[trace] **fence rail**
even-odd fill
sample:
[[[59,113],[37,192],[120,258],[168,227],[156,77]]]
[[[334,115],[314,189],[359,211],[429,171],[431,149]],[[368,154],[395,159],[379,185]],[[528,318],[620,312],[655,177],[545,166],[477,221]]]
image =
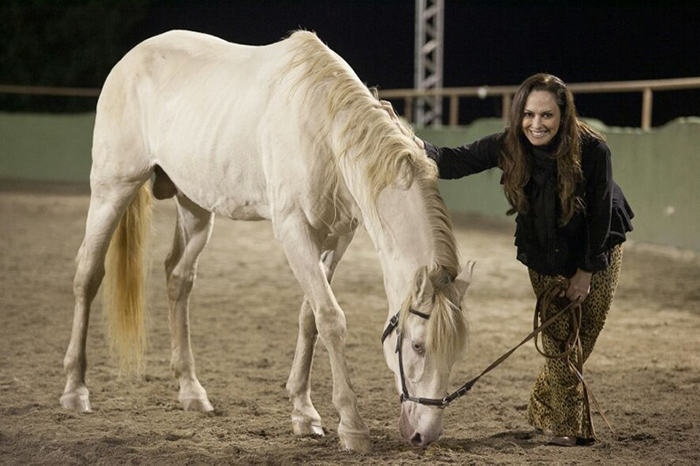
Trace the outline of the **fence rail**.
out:
[[[414,101],[423,97],[440,97],[449,99],[449,110],[448,125],[453,126],[458,126],[460,98],[485,98],[491,96],[500,96],[502,100],[502,117],[507,120],[510,110],[512,98],[519,86],[480,86],[478,87],[459,87],[424,90],[410,89],[391,89],[378,91],[381,99],[403,99],[405,103],[404,116],[409,122],[414,122]],[[700,89],[700,77],[651,80],[585,83],[573,83],[567,85],[574,94],[595,93],[623,93],[642,92],[641,128],[647,130],[651,128],[653,100],[653,92],[658,91]],[[12,94],[66,96],[83,97],[98,97],[101,89],[93,88],[78,88],[0,85],[0,93]]]
[[[403,99],[405,103],[404,116],[408,121],[413,122],[414,108],[414,101],[422,97],[442,97],[449,99],[449,111],[448,124],[453,127],[459,124],[459,106],[461,98],[485,98],[491,96],[500,96],[502,100],[502,115],[505,121],[509,116],[512,98],[519,86],[480,86],[478,87],[456,87],[425,91],[413,89],[392,89],[379,91],[380,98],[387,99]],[[653,92],[658,91],[700,89],[700,77],[670,79],[609,82],[585,83],[573,83],[567,85],[574,94],[595,93],[621,93],[642,92],[641,128],[647,130],[651,128],[652,114]]]
[[[58,87],[30,86],[0,85],[0,93],[11,94],[36,95],[61,96],[78,97],[98,97],[100,93],[100,88],[80,88]]]

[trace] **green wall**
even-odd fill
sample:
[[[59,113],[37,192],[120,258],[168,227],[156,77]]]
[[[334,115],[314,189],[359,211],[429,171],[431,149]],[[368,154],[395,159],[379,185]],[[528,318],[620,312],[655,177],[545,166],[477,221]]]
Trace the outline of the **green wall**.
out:
[[[614,177],[623,189],[636,214],[634,221],[635,229],[631,237],[638,241],[669,245],[700,251],[700,161],[700,118],[693,117],[676,120],[664,126],[651,131],[612,129],[605,132],[613,155]]]
[[[94,123],[95,113],[70,115],[0,113],[0,179],[75,182],[87,183],[90,178],[92,130]]]
[[[635,230],[629,237],[634,240],[673,246],[700,251],[700,156],[700,118],[682,118],[647,132],[638,129],[608,128],[599,123],[592,123],[606,134],[613,156],[615,179],[622,187],[636,214],[634,221]],[[21,180],[88,183],[90,168],[90,149],[94,114],[66,115],[45,115],[0,113],[0,180]],[[500,172],[496,169],[460,180],[440,182],[440,188],[447,204],[453,213],[477,213],[504,220],[507,207],[500,185]],[[457,146],[502,129],[502,121],[498,119],[484,119],[465,127],[433,129],[424,129],[417,132],[419,136],[437,145]]]

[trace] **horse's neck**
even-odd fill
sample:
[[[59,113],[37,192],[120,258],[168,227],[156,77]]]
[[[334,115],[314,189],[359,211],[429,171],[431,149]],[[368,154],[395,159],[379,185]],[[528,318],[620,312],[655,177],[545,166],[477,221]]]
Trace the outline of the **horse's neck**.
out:
[[[396,312],[404,299],[417,270],[420,266],[429,265],[434,256],[435,244],[424,200],[419,188],[415,182],[407,191],[391,187],[385,188],[379,196],[375,213],[364,216],[364,224],[377,249],[384,276],[384,283],[391,312]]]
[[[378,180],[372,180],[366,175],[371,171],[397,169],[393,167],[372,166],[366,152],[371,147],[357,143],[372,135],[373,138],[379,139],[366,120],[357,115],[341,112],[335,115],[331,130],[331,148],[338,154],[346,153],[337,160],[339,169],[346,186],[362,213],[364,224],[376,247],[383,270],[385,287],[391,309],[398,310],[413,279],[418,268],[430,264],[435,256],[436,243],[434,239],[426,199],[416,175],[408,189],[399,189],[390,184],[383,188],[375,201],[372,186]],[[381,148],[375,146],[374,157],[393,157],[399,154],[382,152]],[[405,184],[408,180],[399,175],[396,183]],[[355,120],[348,126],[348,118]]]

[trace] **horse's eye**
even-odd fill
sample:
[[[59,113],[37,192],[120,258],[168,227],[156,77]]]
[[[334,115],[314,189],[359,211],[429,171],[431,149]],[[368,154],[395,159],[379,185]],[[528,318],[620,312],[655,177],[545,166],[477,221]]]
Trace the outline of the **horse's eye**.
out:
[[[425,347],[423,343],[418,342],[414,342],[412,345],[413,350],[419,355],[423,356],[425,353]]]

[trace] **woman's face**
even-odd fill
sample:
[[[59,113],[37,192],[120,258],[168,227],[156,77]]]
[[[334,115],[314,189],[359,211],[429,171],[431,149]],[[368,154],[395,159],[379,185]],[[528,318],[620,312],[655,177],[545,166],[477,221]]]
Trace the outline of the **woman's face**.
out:
[[[542,146],[548,144],[555,136],[558,132],[561,120],[561,112],[553,94],[547,91],[539,90],[535,90],[530,92],[525,104],[522,122],[522,130],[529,142],[535,146]]]

